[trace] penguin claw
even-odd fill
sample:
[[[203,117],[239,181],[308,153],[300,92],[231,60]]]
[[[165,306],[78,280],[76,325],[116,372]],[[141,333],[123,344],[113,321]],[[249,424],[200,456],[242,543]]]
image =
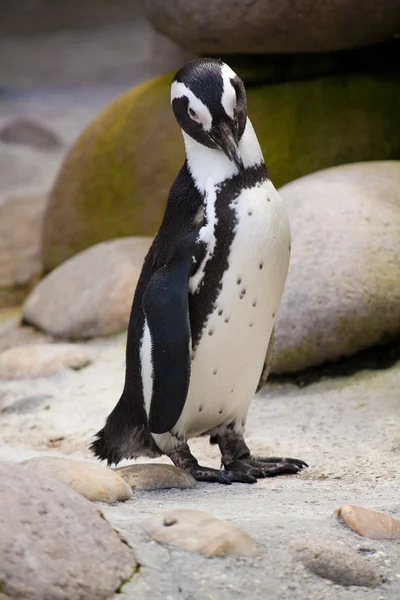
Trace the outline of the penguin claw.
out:
[[[306,462],[299,459],[288,458],[276,457],[258,457],[254,459],[251,459],[262,463],[275,463],[280,464],[278,463],[291,464],[296,465],[300,470],[305,467],[309,466]]]
[[[298,459],[273,457],[269,458],[255,458],[251,457],[248,462],[255,467],[260,468],[264,471],[264,477],[272,477],[280,475],[287,475],[296,474],[301,471],[304,467],[308,467],[308,464],[303,461]]]
[[[264,470],[264,477],[268,478],[269,477],[274,477],[280,475],[288,475],[297,474],[301,469],[295,465],[277,465],[272,468]]]

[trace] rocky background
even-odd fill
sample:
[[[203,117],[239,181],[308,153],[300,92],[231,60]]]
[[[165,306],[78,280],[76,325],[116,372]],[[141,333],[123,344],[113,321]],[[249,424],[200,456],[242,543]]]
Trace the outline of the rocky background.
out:
[[[0,600],[138,598],[201,600],[217,598],[396,599],[400,597],[399,467],[400,463],[400,88],[399,58],[400,8],[398,0],[290,0],[241,2],[237,0],[128,0],[72,2],[32,0],[23,4],[3,0],[0,14],[0,461]],[[185,61],[200,54],[223,57],[246,82],[249,113],[261,142],[270,175],[287,205],[293,236],[291,267],[276,326],[276,350],[272,377],[253,402],[247,436],[255,453],[299,456],[311,466],[297,477],[260,481],[254,486],[215,486],[197,483],[165,461],[124,461],[116,472],[94,462],[87,447],[118,398],[123,383],[125,336],[132,296],[144,257],[161,220],[167,193],[183,158],[183,146],[167,98],[172,74]],[[218,467],[218,456],[205,440],[193,440],[193,447],[204,463]]]

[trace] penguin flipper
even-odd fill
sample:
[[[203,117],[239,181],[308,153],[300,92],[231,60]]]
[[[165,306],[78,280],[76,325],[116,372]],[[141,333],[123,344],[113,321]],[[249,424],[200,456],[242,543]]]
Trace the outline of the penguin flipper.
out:
[[[148,420],[149,429],[152,433],[161,434],[166,432],[173,428],[180,416],[184,407],[189,386],[190,378],[190,351],[191,337],[189,315],[188,288],[188,282],[192,265],[192,259],[191,254],[186,254],[172,263],[164,266],[153,274],[146,288],[143,298],[142,304],[151,338],[151,358],[153,370],[152,394]]]

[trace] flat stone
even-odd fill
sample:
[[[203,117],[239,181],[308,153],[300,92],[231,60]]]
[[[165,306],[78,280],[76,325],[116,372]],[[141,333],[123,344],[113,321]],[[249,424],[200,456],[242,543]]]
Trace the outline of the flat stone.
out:
[[[34,344],[23,346],[19,346],[7,349],[0,354],[0,379],[16,379],[35,378],[48,376],[64,368],[70,368],[76,370],[83,368],[91,364],[94,358],[94,352],[83,345],[73,344]]]
[[[149,463],[147,464],[136,464],[114,469],[128,484],[132,488],[142,490],[151,490],[177,488],[182,489],[193,488],[196,484],[196,480],[190,474],[179,468],[173,465]]]
[[[139,237],[118,239],[96,245],[66,261],[47,276],[34,288],[24,303],[23,314],[25,321],[52,335],[67,338],[78,339],[115,333],[127,329],[134,291],[143,263],[152,239]]]
[[[116,473],[112,470],[101,464],[57,457],[46,457],[33,458],[23,462],[22,464],[31,470],[53,478],[70,487],[91,501],[99,501],[111,504],[118,502],[125,501],[132,497],[132,491],[125,481]]]
[[[306,568],[317,575],[325,579],[329,579],[335,583],[344,586],[353,586],[376,587],[381,583],[381,578],[376,563],[369,557],[362,556],[355,550],[344,545],[335,540],[312,538],[307,538],[295,541],[293,545],[296,559],[303,563]]]
[[[11,304],[10,300],[26,294],[30,286],[37,281],[42,271],[42,258],[41,253],[43,220],[48,198],[46,194],[38,194],[34,195],[23,195],[7,198],[6,202],[0,204],[0,306],[6,306]]]
[[[0,131],[0,142],[7,143],[18,144],[44,150],[58,149],[61,145],[60,139],[52,132],[43,126],[27,119],[18,119],[4,126]]]
[[[368,45],[393,37],[400,24],[400,10],[397,0],[384,0],[380,3],[378,12],[374,0],[313,0],[280,0],[272,5],[264,0],[255,0],[245,4],[239,0],[154,0],[146,0],[145,4],[148,16],[156,29],[182,46],[202,54],[290,53],[323,52]]]
[[[289,214],[292,232],[292,248],[289,272],[275,327],[275,350],[272,373],[291,373],[346,357],[379,344],[398,339],[400,332],[400,273],[399,266],[400,244],[400,161],[372,162],[349,164],[317,172],[287,184],[279,190]]]
[[[201,554],[208,557],[233,555],[252,556],[257,552],[255,544],[248,535],[235,526],[222,520],[216,518],[206,512],[193,510],[178,509],[155,515],[144,522],[143,526],[146,533],[158,542],[179,547],[188,551]]]
[[[400,521],[393,518],[389,515],[353,505],[346,504],[336,511],[337,516],[351,529],[363,537],[367,537],[373,539],[400,539]]]
[[[70,600],[74,598],[81,600],[107,600],[115,594],[123,581],[131,576],[136,565],[135,558],[128,547],[106,521],[97,507],[75,492],[59,482],[19,465],[2,463],[0,467],[0,579],[3,593],[11,598],[21,600]]]

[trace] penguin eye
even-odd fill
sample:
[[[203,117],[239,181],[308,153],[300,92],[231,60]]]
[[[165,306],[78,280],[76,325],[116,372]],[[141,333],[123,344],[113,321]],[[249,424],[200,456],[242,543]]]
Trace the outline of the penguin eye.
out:
[[[194,119],[197,119],[197,115],[195,111],[190,107],[189,106],[188,111],[189,115]]]

